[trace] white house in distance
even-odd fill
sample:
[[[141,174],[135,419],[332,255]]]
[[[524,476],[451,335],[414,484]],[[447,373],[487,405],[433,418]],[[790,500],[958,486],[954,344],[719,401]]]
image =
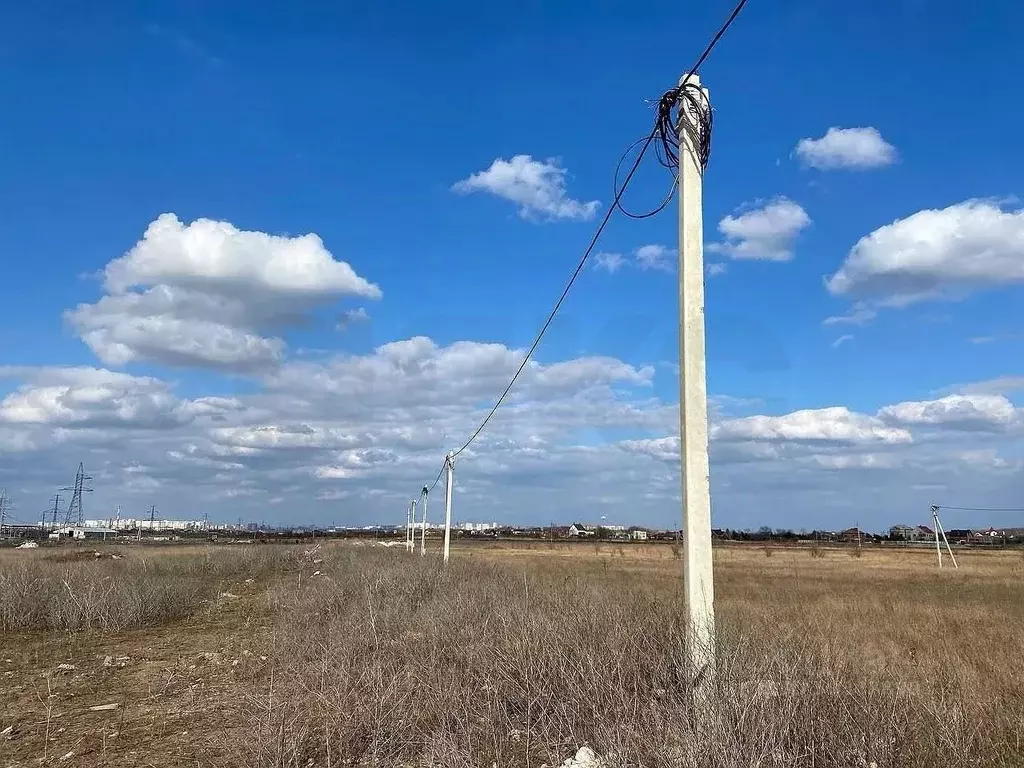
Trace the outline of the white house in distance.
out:
[[[895,525],[889,528],[890,537],[894,539],[898,539],[911,542],[934,540],[935,534],[933,530],[927,526],[921,525],[916,526],[900,525]]]
[[[593,527],[584,525],[579,523],[573,523],[568,530],[568,536],[580,538],[594,536],[596,532]]]

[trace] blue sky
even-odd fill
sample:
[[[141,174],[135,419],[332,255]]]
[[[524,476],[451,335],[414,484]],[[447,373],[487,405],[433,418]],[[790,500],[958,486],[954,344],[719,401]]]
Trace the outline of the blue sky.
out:
[[[96,477],[96,508],[159,506],[175,516],[366,522],[394,518],[443,453],[467,435],[532,339],[611,198],[611,170],[624,147],[650,129],[650,101],[674,84],[730,10],[726,4],[590,4],[308,4],[300,11],[251,3],[107,3],[89,12],[60,4],[9,5],[0,11],[0,97],[6,108],[0,131],[4,322],[0,326],[0,477],[24,513],[35,512],[83,459]],[[716,110],[712,157],[705,181],[706,260],[725,272],[707,278],[709,388],[717,426],[712,448],[716,525],[869,526],[926,516],[928,503],[1019,507],[1022,488],[1018,414],[1024,251],[1017,85],[1024,58],[1014,34],[1024,17],[1016,3],[989,3],[968,17],[953,2],[873,2],[838,8],[805,2],[751,2],[701,72]],[[615,219],[546,339],[517,398],[460,466],[458,506],[463,517],[530,521],[605,515],[628,522],[672,525],[679,514],[673,452],[676,285],[674,268],[642,268],[637,249],[676,245],[674,207],[649,222]],[[632,208],[660,199],[668,177],[651,163],[629,191]],[[288,239],[318,235],[302,264],[287,255]],[[181,227],[144,238],[160,214],[173,214]],[[192,225],[203,218],[219,224],[204,235]]]

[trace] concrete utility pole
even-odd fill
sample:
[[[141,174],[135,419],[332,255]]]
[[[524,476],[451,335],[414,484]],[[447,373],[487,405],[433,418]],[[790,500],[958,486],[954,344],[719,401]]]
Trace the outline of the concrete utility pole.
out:
[[[405,540],[405,547],[407,551],[410,551],[411,544],[412,518],[412,507],[411,502],[407,509],[407,520]]]
[[[454,457],[453,452],[449,452],[446,456],[445,465],[445,527],[443,549],[443,562],[448,563],[450,556],[451,527],[452,507],[452,501],[454,481]]]
[[[693,668],[708,680],[714,671],[715,650],[714,594],[711,532],[706,376],[702,202],[702,170],[694,142],[701,127],[700,117],[684,97],[678,102],[679,177],[679,303],[680,439],[682,474],[685,602],[689,635],[689,653]],[[707,89],[700,88],[705,104],[710,109]],[[694,73],[688,83],[700,87],[699,77]]]
[[[415,550],[415,534],[416,514],[417,500],[410,500],[410,524],[408,532],[408,551],[412,554]]]
[[[427,487],[424,485],[421,491],[422,499],[422,519],[421,528],[420,551],[421,556],[425,556],[426,552],[425,545],[425,540],[427,529],[427,502],[429,491]]]

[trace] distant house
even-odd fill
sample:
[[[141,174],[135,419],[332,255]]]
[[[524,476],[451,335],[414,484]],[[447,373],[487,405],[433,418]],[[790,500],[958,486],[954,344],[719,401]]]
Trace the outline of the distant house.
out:
[[[920,525],[916,526],[900,525],[894,525],[889,530],[890,538],[911,542],[934,540],[935,535],[933,530],[926,526]]]
[[[890,526],[889,533],[890,538],[895,540],[914,541],[916,536],[916,527],[902,524]]]
[[[916,528],[918,538],[914,540],[926,541],[927,540],[934,540],[936,535],[934,530],[927,526],[923,525],[918,525]]]
[[[964,545],[970,543],[975,536],[975,533],[969,529],[952,529],[946,532],[946,538],[952,543],[960,544]]]
[[[648,531],[644,529],[634,529],[629,532],[629,538],[636,541],[644,541],[648,540]]]
[[[842,531],[839,535],[839,541],[847,543],[856,543],[861,542],[870,538],[870,534],[866,534],[856,527],[853,527]]]
[[[568,534],[570,537],[579,538],[594,536],[596,532],[593,528],[579,523],[573,523],[568,530]]]

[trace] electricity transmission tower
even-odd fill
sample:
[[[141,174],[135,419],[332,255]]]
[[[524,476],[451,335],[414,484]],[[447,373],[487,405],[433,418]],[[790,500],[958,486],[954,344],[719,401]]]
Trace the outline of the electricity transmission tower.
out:
[[[43,512],[43,526],[45,529],[46,516],[49,512],[52,515],[51,524],[52,529],[56,530],[58,526],[59,505],[61,501],[61,497],[59,493],[54,495],[52,509],[49,508]]]
[[[4,531],[6,524],[6,518],[9,508],[9,498],[4,488],[0,488],[0,538],[4,538]]]
[[[71,491],[73,495],[65,516],[65,525],[70,525],[77,522],[79,526],[84,525],[84,517],[83,494],[93,492],[92,488],[86,486],[86,482],[90,481],[94,478],[85,474],[83,463],[80,462],[76,476],[74,486],[65,487],[60,489],[62,491]]]

